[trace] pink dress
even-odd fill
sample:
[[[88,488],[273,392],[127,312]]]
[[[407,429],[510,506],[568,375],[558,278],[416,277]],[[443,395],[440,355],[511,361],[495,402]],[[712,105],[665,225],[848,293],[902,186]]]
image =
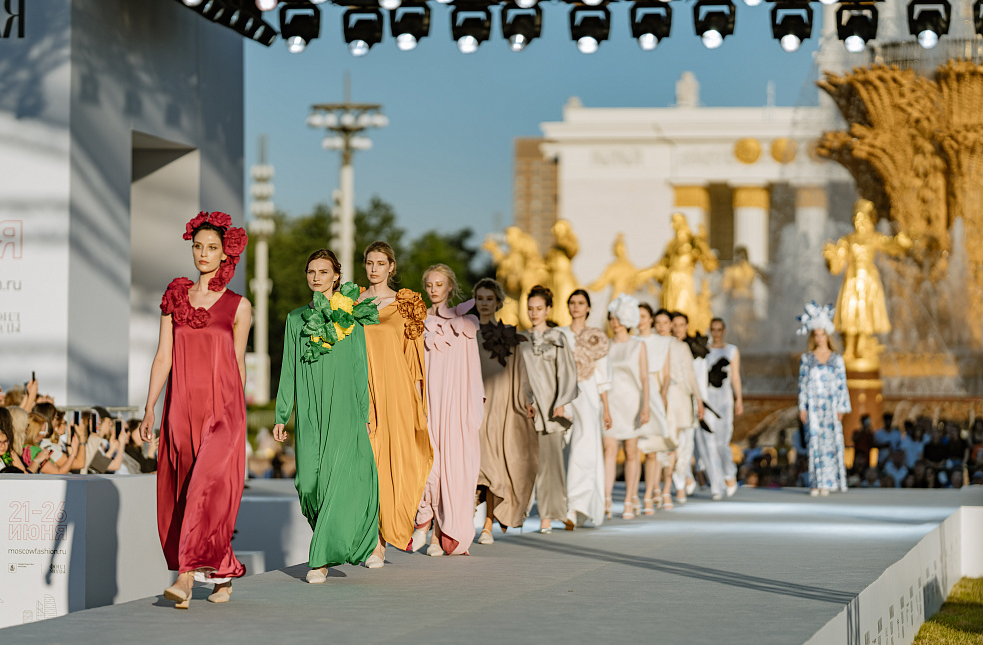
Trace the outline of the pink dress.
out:
[[[424,339],[426,361],[429,435],[434,452],[433,464],[416,518],[416,527],[423,527],[435,518],[442,533],[441,546],[445,554],[465,554],[474,539],[474,502],[480,466],[480,444],[479,429],[482,421],[484,392],[477,339],[478,319],[465,313],[473,307],[473,299],[452,308],[439,304],[436,314],[428,316],[425,322]]]

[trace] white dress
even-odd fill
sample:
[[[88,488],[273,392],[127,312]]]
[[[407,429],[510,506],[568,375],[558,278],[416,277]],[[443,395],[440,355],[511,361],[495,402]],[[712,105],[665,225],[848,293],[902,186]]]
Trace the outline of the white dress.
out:
[[[567,495],[568,519],[580,525],[585,517],[595,526],[601,526],[604,518],[604,468],[602,443],[603,415],[600,391],[606,391],[607,364],[605,358],[601,358],[595,365],[594,372],[589,379],[578,382],[579,395],[571,404],[572,425],[569,431],[569,441],[567,461]],[[576,337],[569,327],[562,327],[561,329],[576,354]]]
[[[710,352],[706,360],[709,372],[720,371],[723,375],[723,381],[718,388],[711,380],[709,384],[706,401],[719,416],[719,418],[710,413],[706,415],[714,433],[714,439],[720,454],[725,478],[732,480],[736,478],[736,470],[730,445],[733,434],[734,408],[734,393],[731,376],[737,348],[730,343],[721,348],[710,347]],[[726,359],[725,365],[720,359]]]
[[[639,373],[641,352],[645,350],[645,345],[634,336],[627,341],[622,343],[613,342],[607,358],[610,386],[608,393],[609,412],[612,420],[612,427],[603,433],[604,437],[620,440],[636,439],[648,431],[640,422],[640,414],[643,405],[642,396],[642,385]]]
[[[646,336],[638,336],[639,340],[646,346],[649,370],[650,420],[646,427],[646,434],[639,439],[639,449],[645,454],[674,450],[675,446],[669,427],[666,410],[661,395],[663,370],[671,344],[671,338],[653,334]]]

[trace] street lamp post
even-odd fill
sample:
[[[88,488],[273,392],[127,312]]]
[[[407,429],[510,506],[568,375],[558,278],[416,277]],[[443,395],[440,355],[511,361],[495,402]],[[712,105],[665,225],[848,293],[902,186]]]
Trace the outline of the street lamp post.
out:
[[[354,173],[352,163],[353,153],[357,150],[370,150],[372,142],[364,133],[371,127],[381,128],[388,126],[388,118],[381,112],[382,106],[378,104],[352,103],[349,97],[350,91],[346,80],[345,101],[341,103],[315,104],[307,120],[308,126],[326,131],[326,135],[322,141],[322,147],[327,150],[337,150],[341,152],[342,161],[339,180],[340,191],[338,236],[331,243],[338,252],[343,279],[347,281],[353,279],[354,261]]]
[[[254,276],[249,285],[255,297],[255,313],[253,331],[253,347],[255,356],[253,404],[264,405],[270,401],[270,360],[268,346],[268,302],[273,284],[268,275],[268,239],[275,233],[275,223],[273,219],[275,209],[272,199],[274,192],[272,181],[274,174],[274,167],[266,163],[265,147],[266,143],[265,137],[261,137],[259,149],[260,163],[251,167],[251,176],[254,182],[249,190],[253,199],[250,205],[250,211],[254,217],[247,229],[255,244],[254,263]]]

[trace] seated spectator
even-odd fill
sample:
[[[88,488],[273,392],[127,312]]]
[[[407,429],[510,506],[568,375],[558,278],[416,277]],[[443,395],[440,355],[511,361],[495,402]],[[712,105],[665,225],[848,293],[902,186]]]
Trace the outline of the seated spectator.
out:
[[[891,488],[895,488],[895,482],[892,476],[888,474],[882,474],[879,480],[880,488],[887,489]]]
[[[931,466],[927,466],[925,470],[925,488],[939,488],[941,487],[938,480],[937,469]]]
[[[873,445],[882,451],[886,450],[892,452],[898,449],[900,445],[901,437],[900,429],[887,425],[873,433]],[[889,416],[885,414],[885,419]]]
[[[960,467],[967,461],[969,449],[967,442],[962,438],[960,429],[956,423],[946,423],[946,435],[945,439],[947,455],[946,464],[946,468],[950,469]]]
[[[904,479],[902,483],[902,488],[916,488],[916,481],[914,473],[909,473]]]
[[[961,489],[963,486],[963,469],[955,469],[950,472],[949,477],[950,482],[949,487],[955,489]]]
[[[983,466],[983,419],[977,418],[974,422],[971,434],[970,441],[969,454],[967,464],[972,468]]]
[[[900,449],[905,455],[905,464],[909,469],[913,468],[916,462],[922,459],[924,447],[928,440],[921,425],[906,422],[906,434],[902,439],[900,445]]]
[[[930,466],[936,470],[943,467],[948,457],[948,449],[943,440],[943,433],[941,428],[937,427],[932,430],[930,441],[924,446],[923,453],[923,458],[927,466]]]
[[[924,460],[918,460],[912,469],[912,473],[915,478],[915,488],[925,488],[925,478],[926,464]]]
[[[23,473],[27,471],[17,452],[13,448],[14,443],[13,432],[13,423],[11,414],[6,408],[0,407],[0,462],[2,462],[2,473]]]
[[[972,485],[983,485],[983,470],[978,470],[972,475],[971,482]]]
[[[861,427],[853,432],[853,438],[855,461],[859,457],[863,457],[864,469],[870,461],[870,452],[874,445],[874,436],[871,427],[870,418],[868,414],[861,417]],[[863,469],[859,473],[864,474]]]
[[[880,486],[876,469],[868,467],[865,472],[864,478],[859,485],[862,488],[879,488]]]
[[[780,429],[777,434],[777,439],[775,447],[776,453],[775,466],[779,468],[784,469],[789,466],[791,456],[791,462],[794,462],[795,452],[794,446],[788,441],[788,432],[784,429]]]
[[[50,461],[51,450],[40,446],[41,441],[50,433],[48,423],[44,417],[36,413],[31,413],[28,418],[28,426],[25,436],[24,447],[21,457],[28,472],[50,474],[68,474],[71,465],[74,461],[79,449],[79,443],[77,439],[73,440],[68,452],[68,456],[60,466]]]
[[[748,437],[748,447],[745,451],[744,457],[747,464],[753,464],[762,456],[762,449],[757,446],[758,440],[757,435],[752,435]]]
[[[883,473],[891,476],[895,482],[895,487],[900,487],[902,481],[909,471],[904,462],[905,456],[903,452],[899,450],[892,453],[889,461],[883,466],[882,473]]]
[[[159,437],[155,434],[151,442],[145,443],[140,436],[139,430],[142,420],[138,419],[131,419],[127,424],[130,440],[125,447],[126,456],[133,460],[135,472],[142,473],[154,473],[157,469],[157,461],[156,457],[159,441]]]

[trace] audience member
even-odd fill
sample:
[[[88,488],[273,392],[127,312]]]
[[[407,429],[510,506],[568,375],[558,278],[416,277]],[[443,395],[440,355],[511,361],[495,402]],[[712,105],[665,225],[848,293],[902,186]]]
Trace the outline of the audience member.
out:
[[[17,452],[13,448],[14,443],[13,422],[11,414],[6,408],[0,407],[0,461],[3,467],[0,472],[5,473],[22,473],[27,471]]]
[[[900,428],[890,426],[890,417],[885,414],[885,426],[878,430],[873,435],[873,443],[876,448],[884,454],[898,450],[902,438]],[[868,423],[870,422],[868,416]]]
[[[948,457],[948,450],[943,440],[943,433],[941,428],[936,427],[932,429],[930,441],[925,445],[923,452],[923,458],[927,465],[937,469],[944,467]]]
[[[922,459],[924,447],[928,440],[921,425],[906,421],[905,424],[906,434],[902,439],[900,445],[900,450],[905,454],[905,464],[909,469],[913,468],[916,462]]]
[[[862,457],[866,468],[870,461],[870,452],[874,445],[874,436],[871,428],[871,424],[869,415],[863,415],[861,418],[861,427],[853,432],[854,456],[855,463],[859,457]]]
[[[900,487],[903,479],[908,474],[909,470],[905,464],[905,453],[900,450],[891,453],[891,459],[883,466],[882,473],[890,475],[895,482],[895,487]]]

